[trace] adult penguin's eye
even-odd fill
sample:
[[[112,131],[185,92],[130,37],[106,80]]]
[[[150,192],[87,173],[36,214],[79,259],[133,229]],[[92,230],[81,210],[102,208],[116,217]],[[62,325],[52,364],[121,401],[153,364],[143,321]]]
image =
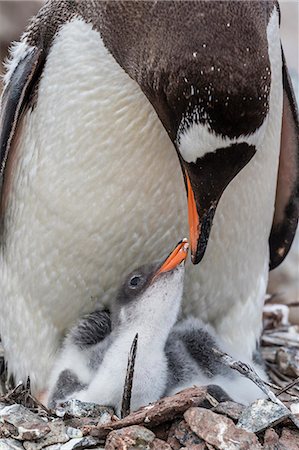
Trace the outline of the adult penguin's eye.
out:
[[[141,284],[142,280],[142,276],[140,275],[134,275],[134,277],[133,275],[129,281],[129,287],[135,289],[133,288],[137,288]]]

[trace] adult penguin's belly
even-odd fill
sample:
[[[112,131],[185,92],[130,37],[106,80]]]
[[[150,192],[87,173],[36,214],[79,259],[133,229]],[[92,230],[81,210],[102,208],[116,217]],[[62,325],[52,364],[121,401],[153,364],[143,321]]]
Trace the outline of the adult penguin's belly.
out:
[[[39,84],[37,105],[23,119],[11,166],[11,175],[8,184],[5,214],[5,245],[2,249],[0,279],[7,316],[14,314],[14,323],[22,325],[24,310],[29,310],[52,322],[57,329],[62,331],[85,310],[90,310],[98,299],[109,305],[124,275],[135,267],[163,256],[188,232],[186,197],[183,179],[175,150],[152,107],[136,83],[125,74],[105,48],[98,33],[82,21],[76,20],[64,26],[54,43],[47,60],[43,75]],[[20,307],[12,311],[12,299],[21,296]]]

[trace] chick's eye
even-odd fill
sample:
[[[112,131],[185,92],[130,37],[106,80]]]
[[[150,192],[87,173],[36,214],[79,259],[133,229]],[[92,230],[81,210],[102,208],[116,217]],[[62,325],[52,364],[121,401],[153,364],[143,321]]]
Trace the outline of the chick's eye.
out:
[[[139,286],[142,280],[142,277],[138,275],[134,275],[134,277],[133,275],[129,282],[129,286],[134,288]]]

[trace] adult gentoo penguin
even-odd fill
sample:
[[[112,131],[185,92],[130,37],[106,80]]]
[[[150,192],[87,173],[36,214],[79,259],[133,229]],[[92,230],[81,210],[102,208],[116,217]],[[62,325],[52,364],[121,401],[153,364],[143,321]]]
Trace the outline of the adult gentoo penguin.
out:
[[[179,242],[170,254],[161,261],[137,268],[125,278],[112,305],[111,312],[112,330],[110,334],[105,313],[101,312],[92,313],[78,323],[66,338],[61,353],[54,365],[49,388],[49,403],[51,407],[57,403],[72,398],[114,407],[116,412],[120,416],[123,392],[130,349],[134,338],[138,332],[138,338],[132,391],[131,408],[135,410],[162,397],[166,390],[168,375],[168,364],[165,352],[165,345],[169,334],[177,319],[181,304],[184,280],[184,267],[189,245],[186,239]]]
[[[187,189],[192,260],[195,264],[202,258],[200,270],[190,265],[187,270],[185,311],[194,313],[213,324],[219,334],[248,356],[254,350],[261,326],[261,310],[268,275],[269,253],[272,268],[287,254],[296,227],[298,211],[297,195],[298,127],[295,103],[279,40],[279,13],[277,3],[269,1],[123,2],[69,1],[49,1],[34,19],[19,43],[13,47],[6,77],[1,110],[1,164],[3,179],[1,202],[1,254],[0,258],[1,334],[9,369],[19,380],[30,375],[33,391],[40,391],[46,387],[48,373],[61,336],[83,311],[91,310],[97,296],[108,304],[115,292],[117,276],[127,267],[153,260],[157,249],[167,250],[175,238],[186,233],[187,218],[184,183]]]

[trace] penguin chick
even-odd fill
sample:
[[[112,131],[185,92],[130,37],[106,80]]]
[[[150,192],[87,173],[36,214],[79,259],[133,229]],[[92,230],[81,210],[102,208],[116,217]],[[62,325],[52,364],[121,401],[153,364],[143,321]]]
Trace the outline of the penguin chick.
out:
[[[52,406],[56,403],[72,398],[114,407],[116,414],[120,414],[123,391],[129,352],[134,337],[138,332],[138,343],[134,374],[131,404],[131,409],[136,410],[141,406],[157,400],[164,394],[167,385],[168,365],[164,349],[169,334],[176,321],[180,308],[183,290],[184,264],[188,251],[188,242],[184,240],[178,244],[170,255],[161,263],[141,267],[128,276],[120,289],[111,309],[112,330],[110,334],[106,321],[103,328],[103,317],[98,311],[98,317],[102,321],[92,339],[92,326],[88,323],[98,319],[92,313],[72,331],[66,340],[51,377],[48,405]]]
[[[221,341],[211,326],[204,324],[201,320],[191,317],[178,323],[173,327],[166,344],[165,351],[168,362],[168,382],[165,394],[171,395],[193,385],[216,385],[222,388],[232,400],[246,405],[249,404],[258,398],[266,398],[265,394],[251,381],[233,370],[224,364],[221,360],[219,356],[212,351],[213,348],[228,353],[235,359],[248,364],[255,369],[258,374],[263,378],[265,377],[262,366],[235,353],[234,351]]]
[[[184,263],[189,244],[183,240],[163,263],[145,266],[134,271],[125,280],[112,306],[111,317],[107,311],[96,311],[83,318],[71,331],[66,339],[61,353],[55,365],[51,379],[50,388],[49,406],[70,398],[113,406],[119,415],[120,410],[128,355],[134,336],[138,332],[139,337],[133,384],[132,401],[131,406],[133,410],[141,406],[154,401],[165,395],[170,395],[192,385],[214,385],[220,387],[232,399],[245,405],[265,395],[255,384],[226,366],[212,350],[214,348],[230,354],[235,358],[251,365],[263,378],[264,374],[261,365],[239,355],[221,341],[213,329],[193,316],[176,324],[181,304],[184,278]]]

